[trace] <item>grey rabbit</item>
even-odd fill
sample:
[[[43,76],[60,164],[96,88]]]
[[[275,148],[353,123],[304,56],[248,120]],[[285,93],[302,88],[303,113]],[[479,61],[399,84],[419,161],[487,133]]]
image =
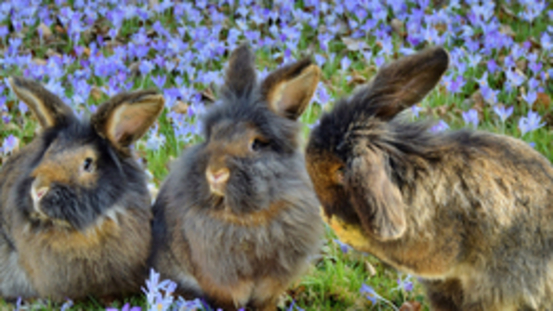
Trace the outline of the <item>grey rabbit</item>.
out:
[[[308,105],[319,81],[320,69],[307,59],[283,67],[270,73],[261,83],[257,83],[254,54],[248,46],[242,45],[231,53],[224,84],[220,90],[219,100],[210,108],[203,120],[205,141],[188,148],[173,167],[161,188],[154,207],[154,246],[152,263],[162,276],[178,282],[178,292],[186,296],[201,296],[214,306],[230,310],[244,307],[263,310],[275,310],[278,298],[293,281],[300,277],[308,266],[310,257],[318,253],[323,231],[323,223],[319,213],[319,205],[305,167],[298,136],[301,125],[296,121]]]
[[[381,68],[371,82],[348,98],[340,99],[331,111],[323,116],[311,133],[306,152],[307,169],[324,210],[324,217],[343,242],[349,243],[356,249],[370,253],[399,270],[422,278],[432,310],[553,310],[553,169],[549,161],[525,142],[508,136],[466,129],[432,133],[428,122],[408,122],[397,114],[422,100],[437,84],[449,66],[449,55],[442,47],[434,47],[400,59]]]
[[[4,164],[0,172],[0,294],[3,298],[48,298],[54,301],[79,300],[91,296],[103,299],[112,299],[139,292],[147,273],[147,261],[151,245],[151,201],[144,172],[132,156],[131,144],[142,136],[157,118],[164,106],[164,98],[155,91],[138,91],[116,95],[98,107],[97,112],[88,120],[80,121],[70,108],[38,82],[13,76],[9,81],[14,92],[30,109],[41,125],[40,133],[27,145],[11,156]]]

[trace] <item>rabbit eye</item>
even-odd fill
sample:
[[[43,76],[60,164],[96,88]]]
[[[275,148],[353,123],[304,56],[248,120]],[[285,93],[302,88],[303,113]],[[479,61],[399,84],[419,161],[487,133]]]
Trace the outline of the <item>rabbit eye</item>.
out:
[[[253,139],[252,143],[251,141],[250,149],[253,151],[258,151],[264,147],[268,145],[268,143],[266,142],[264,142],[258,139]]]
[[[84,160],[83,167],[84,171],[88,172],[92,172],[94,170],[93,159],[89,157]]]

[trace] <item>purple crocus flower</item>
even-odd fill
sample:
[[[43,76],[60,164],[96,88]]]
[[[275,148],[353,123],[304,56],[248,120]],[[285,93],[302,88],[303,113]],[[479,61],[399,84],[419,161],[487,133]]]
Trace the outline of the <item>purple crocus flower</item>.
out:
[[[441,132],[446,130],[449,129],[449,125],[444,121],[443,120],[439,120],[439,122],[435,125],[431,127],[430,131],[433,132]]]
[[[373,305],[377,304],[378,301],[382,299],[382,297],[370,286],[364,283],[363,283],[360,290],[360,293],[365,295],[365,297],[369,300],[370,300]]]
[[[472,109],[470,109],[470,110],[466,112],[462,112],[462,116],[465,123],[467,125],[471,124],[475,130],[478,126],[479,122],[478,113],[476,110]]]
[[[507,70],[506,72],[506,76],[509,81],[514,85],[512,86],[518,87],[524,83],[525,79],[522,75],[519,74],[515,71],[511,70]]]
[[[142,309],[142,308],[137,306],[131,307],[130,303],[126,303],[121,309],[120,311],[137,311],[141,311]],[[117,308],[106,308],[106,311],[119,311]]]
[[[22,303],[22,298],[20,297],[19,296],[16,302],[15,311],[20,311]],[[2,151],[1,149],[0,147],[0,151]]]
[[[411,292],[412,291],[414,286],[412,280],[411,281],[412,277],[411,275],[408,275],[404,278],[398,277],[397,281],[398,286],[392,290],[403,290],[407,292]]]
[[[351,65],[351,61],[346,55],[345,58],[344,56],[340,62],[341,69],[342,71],[346,71],[349,67]]]
[[[411,110],[414,116],[414,117],[418,118],[419,117],[419,113],[422,109],[422,108],[416,105],[415,105],[411,107]]]
[[[385,62],[385,58],[383,56],[379,56],[375,58],[375,63],[377,67],[381,67]]]
[[[514,107],[505,108],[505,106],[501,105],[502,106],[496,105],[498,106],[494,106],[493,110],[500,118],[503,123],[505,122],[507,118],[509,118],[512,114],[514,110]]]
[[[485,71],[481,78],[477,79],[475,79],[481,87],[486,86],[488,86],[488,73],[486,72]]]
[[[533,77],[528,80],[528,86],[529,90],[534,90],[539,88],[540,84],[540,82],[535,78]]]
[[[450,93],[455,94],[459,93],[466,82],[462,75],[458,75],[454,79],[452,76],[454,75],[451,75],[444,77],[443,83],[445,84],[446,88]]]
[[[342,253],[346,254],[353,248],[347,244],[342,242],[338,239],[334,239],[334,242],[338,244],[342,252]]]
[[[538,61],[538,62],[531,61],[528,65],[528,66],[532,71],[535,74],[533,75],[537,75],[539,73],[543,66],[541,62]]]
[[[538,129],[545,125],[545,121],[540,123],[541,119],[541,116],[536,112],[530,110],[527,116],[525,117],[521,117],[519,120],[518,126],[521,132],[521,136],[523,136],[527,133]]]
[[[327,91],[326,88],[322,82],[319,82],[316,93],[316,99],[319,104],[323,107],[329,102],[330,98],[330,96]]]
[[[500,91],[498,90],[494,90],[488,86],[484,86],[482,87],[481,88],[481,93],[485,101],[491,104],[495,104],[497,101],[497,95],[498,95]]]
[[[0,38],[3,39],[9,34],[9,30],[7,26],[2,25],[1,27],[0,25]]]
[[[489,72],[493,74],[497,71],[499,67],[498,66],[494,59],[490,59],[487,63],[487,67]]]
[[[516,64],[514,60],[512,55],[509,55],[505,57],[504,62],[504,68],[508,70],[506,71],[509,71],[516,66]]]
[[[165,135],[157,133],[156,133],[149,136],[146,142],[146,148],[149,150],[157,151],[164,145],[166,140]]]
[[[145,60],[140,63],[139,68],[140,72],[144,75],[146,75],[152,71],[154,66],[152,62],[148,60]]]
[[[528,107],[532,107],[533,103],[537,100],[537,93],[534,91],[529,91],[525,94],[522,94],[521,96],[524,101],[530,106]]]
[[[295,300],[292,300],[292,302],[290,306],[287,311],[293,311],[295,310],[300,311],[304,311],[304,309],[303,309],[296,305],[296,304]]]
[[[158,76],[152,76],[151,78],[154,83],[159,89],[163,89],[164,86],[167,78],[166,75],[160,75]]]
[[[19,101],[18,105],[18,109],[20,110],[22,114],[25,114],[28,110],[28,108],[26,104],[25,104],[21,101]]]
[[[5,138],[2,144],[2,152],[3,154],[7,154],[12,152],[19,147],[19,139],[13,135],[11,134],[6,138]]]

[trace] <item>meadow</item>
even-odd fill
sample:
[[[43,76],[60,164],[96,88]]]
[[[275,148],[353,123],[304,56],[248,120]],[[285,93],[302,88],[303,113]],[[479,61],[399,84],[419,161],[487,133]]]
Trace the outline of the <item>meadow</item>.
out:
[[[139,160],[150,175],[150,189],[154,197],[172,162],[188,145],[201,141],[201,115],[217,98],[217,86],[221,84],[229,53],[241,42],[247,41],[256,52],[259,75],[306,56],[311,56],[322,69],[323,76],[307,111],[302,117],[304,142],[308,137],[310,129],[337,98],[351,94],[355,88],[366,83],[384,63],[428,46],[443,45],[451,54],[451,65],[437,88],[423,101],[406,113],[413,119],[430,119],[436,121],[432,131],[446,131],[466,127],[507,134],[522,139],[553,161],[553,111],[551,105],[553,90],[553,4],[546,0],[456,1],[425,0],[295,1],[238,1],[100,0],[7,0],[0,4],[0,163],[34,138],[38,125],[24,104],[18,101],[6,82],[9,75],[18,75],[42,81],[48,89],[58,95],[82,117],[94,111],[97,105],[118,92],[146,88],[162,90],[166,100],[166,108],[157,123],[135,147]],[[423,293],[415,277],[399,274],[370,255],[357,252],[337,239],[328,227],[324,246],[312,269],[283,296],[279,306],[285,310],[428,310]],[[98,302],[54,304],[40,300],[0,303],[1,309],[36,310],[122,310],[201,310],[208,308],[198,300],[186,302],[170,295],[174,284],[157,279],[155,273],[144,284],[144,294],[106,306]]]

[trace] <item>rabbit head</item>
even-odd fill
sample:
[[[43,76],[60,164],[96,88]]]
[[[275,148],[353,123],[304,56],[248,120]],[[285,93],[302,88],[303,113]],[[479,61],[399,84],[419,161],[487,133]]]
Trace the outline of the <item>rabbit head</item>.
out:
[[[319,81],[320,69],[308,59],[283,67],[271,73],[259,85],[256,75],[254,54],[247,45],[242,45],[231,54],[224,85],[220,88],[220,98],[204,118],[204,133],[206,140],[202,147],[198,172],[203,177],[201,182],[204,199],[213,202],[222,202],[235,213],[244,213],[266,208],[278,194],[278,189],[287,181],[297,179],[296,175],[304,171],[302,158],[298,156],[298,139],[299,125],[296,121],[307,107]]]
[[[119,94],[98,107],[97,112],[93,114],[90,121],[83,122],[76,117],[69,106],[65,105],[61,100],[38,83],[24,78],[12,77],[9,82],[17,97],[27,105],[38,120],[42,128],[40,133],[33,142],[35,152],[30,152],[32,167],[24,168],[17,190],[15,206],[19,206],[27,218],[38,226],[47,225],[62,226],[70,229],[83,230],[93,224],[102,216],[110,216],[118,206],[129,206],[128,202],[120,202],[121,197],[132,197],[139,202],[133,205],[147,206],[149,201],[143,173],[131,156],[131,144],[141,137],[153,123],[164,107],[164,100],[162,96],[153,91],[141,91]],[[135,196],[122,196],[130,191],[136,191]]]
[[[338,220],[339,226],[354,225],[362,231],[355,234],[359,238],[366,235],[380,241],[394,240],[402,236],[407,226],[403,200],[399,185],[394,176],[394,157],[407,150],[398,150],[394,133],[390,128],[392,119],[402,111],[422,100],[436,85],[448,67],[449,55],[443,48],[435,47],[401,59],[381,68],[371,82],[351,97],[338,101],[333,110],[322,117],[318,126],[312,131],[306,153],[306,165],[319,199],[322,204],[327,221],[333,216]]]

